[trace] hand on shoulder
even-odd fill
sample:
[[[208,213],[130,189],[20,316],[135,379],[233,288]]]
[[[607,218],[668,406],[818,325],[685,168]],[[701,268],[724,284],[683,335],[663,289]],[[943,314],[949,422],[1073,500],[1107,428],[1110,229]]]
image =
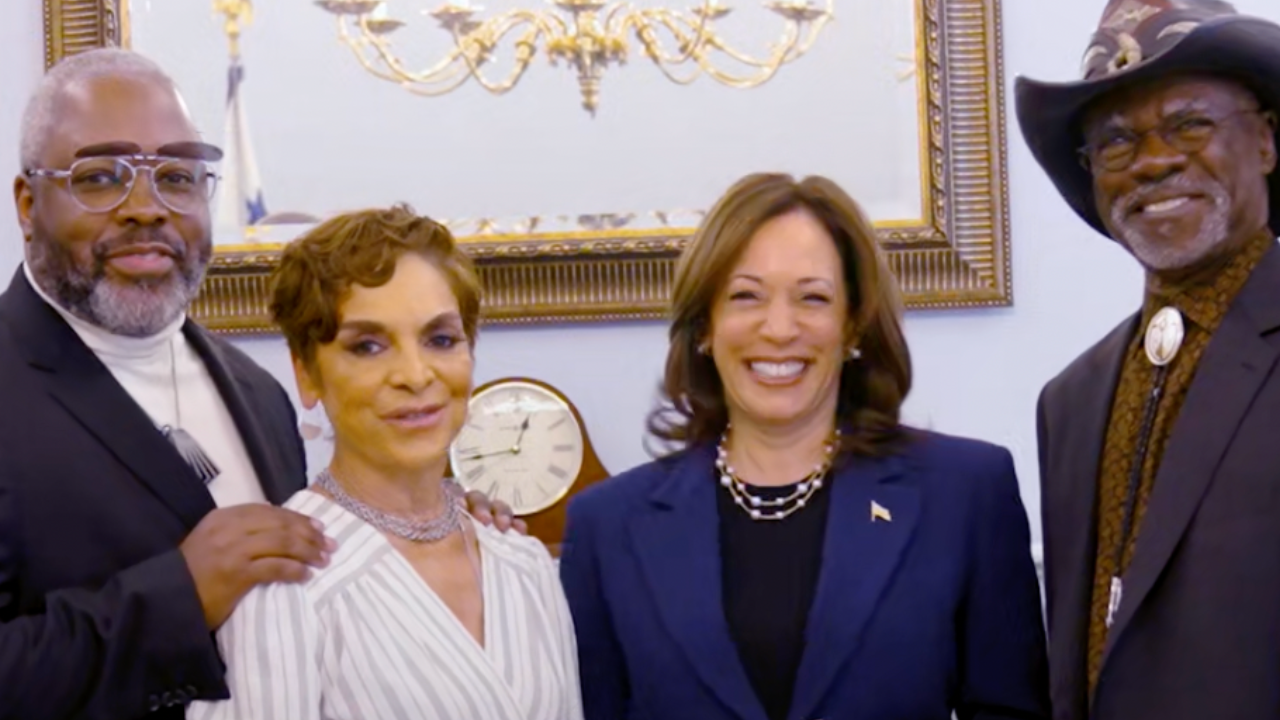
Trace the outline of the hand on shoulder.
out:
[[[473,490],[466,493],[466,500],[467,510],[478,522],[487,527],[492,527],[500,532],[505,533],[514,529],[519,535],[527,535],[528,531],[527,524],[515,516],[512,508],[507,504],[499,500],[493,499],[478,491]]]
[[[264,504],[248,504],[216,509],[207,515],[178,547],[191,574],[210,629],[218,629],[244,596],[257,585],[281,582],[302,582],[310,577],[311,569],[326,567],[337,543],[324,535],[323,526],[319,521],[295,511]]]

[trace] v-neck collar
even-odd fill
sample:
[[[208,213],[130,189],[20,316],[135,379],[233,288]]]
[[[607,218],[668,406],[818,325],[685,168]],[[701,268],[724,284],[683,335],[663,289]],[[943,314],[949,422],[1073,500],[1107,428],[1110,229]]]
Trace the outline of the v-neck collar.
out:
[[[480,587],[483,617],[482,621],[485,642],[481,644],[469,631],[460,619],[431,585],[417,570],[410,561],[383,532],[350,511],[327,495],[316,490],[308,489],[321,499],[323,512],[337,512],[359,528],[353,533],[352,540],[358,539],[361,534],[370,533],[373,542],[393,557],[392,562],[401,573],[407,573],[412,578],[402,578],[428,595],[435,608],[450,618],[450,626],[466,638],[469,645],[487,657],[492,646],[491,606],[495,594],[492,582],[493,570],[489,552],[484,547],[487,541],[480,529],[480,524],[467,512],[462,513],[476,536],[480,570]]]
[[[520,639],[504,637],[502,620],[506,615],[524,612],[524,607],[509,602],[512,594],[499,584],[513,579],[501,559],[506,555],[492,529],[484,527],[469,514],[463,513],[476,534],[481,572],[481,596],[483,604],[484,645],[479,643],[438,594],[383,532],[360,518],[323,493],[309,489],[317,498],[306,503],[306,512],[323,520],[332,534],[342,538],[342,546],[368,549],[362,553],[371,564],[414,595],[407,604],[406,620],[402,624],[410,643],[437,646],[444,641],[458,648],[457,664],[466,667],[465,672],[489,689],[488,696],[501,706],[503,720],[525,718],[529,712],[521,697],[529,691],[520,685],[519,672],[509,678],[503,668],[521,661],[515,655],[521,648]],[[564,681],[562,668],[547,668],[561,685]],[[439,613],[448,619],[437,619]],[[419,601],[417,595],[427,596]]]

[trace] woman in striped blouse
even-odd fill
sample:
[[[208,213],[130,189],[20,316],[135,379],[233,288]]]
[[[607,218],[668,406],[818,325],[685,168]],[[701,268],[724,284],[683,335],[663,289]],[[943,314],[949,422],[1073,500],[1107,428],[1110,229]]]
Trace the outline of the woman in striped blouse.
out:
[[[485,527],[465,514],[457,485],[445,479],[447,449],[465,421],[472,385],[473,353],[479,309],[479,285],[471,265],[443,226],[399,206],[337,217],[320,225],[286,249],[273,279],[272,313],[289,343],[301,399],[308,408],[321,403],[335,430],[332,463],[285,506],[314,517],[339,544],[328,565],[302,584],[270,584],[251,591],[218,634],[231,698],[191,705],[191,720],[578,720],[582,716],[574,631],[551,556],[538,540]]]

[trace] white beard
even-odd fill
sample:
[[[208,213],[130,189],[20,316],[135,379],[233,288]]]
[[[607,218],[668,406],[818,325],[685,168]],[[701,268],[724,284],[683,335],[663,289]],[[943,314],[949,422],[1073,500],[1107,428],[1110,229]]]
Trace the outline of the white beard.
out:
[[[1111,220],[1120,240],[1143,266],[1156,271],[1178,270],[1192,266],[1212,254],[1227,240],[1230,205],[1229,195],[1223,185],[1211,180],[1201,183],[1192,183],[1180,175],[1173,180],[1161,184],[1160,190],[1192,190],[1207,195],[1213,206],[1203,220],[1198,233],[1187,243],[1175,245],[1144,233],[1128,223],[1134,217],[1127,212],[1141,195],[1151,193],[1150,189],[1135,190],[1113,203]]]

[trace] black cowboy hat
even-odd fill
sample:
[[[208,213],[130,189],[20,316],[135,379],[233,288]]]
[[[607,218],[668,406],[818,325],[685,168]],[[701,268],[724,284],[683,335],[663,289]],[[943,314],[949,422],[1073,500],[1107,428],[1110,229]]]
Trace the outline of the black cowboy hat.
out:
[[[1220,0],[1111,0],[1083,58],[1083,81],[1051,83],[1018,77],[1015,84],[1016,112],[1023,135],[1035,158],[1076,213],[1103,235],[1110,235],[1096,209],[1091,172],[1081,164],[1079,150],[1083,143],[1082,115],[1092,102],[1115,89],[1176,74],[1203,73],[1235,79],[1254,93],[1264,109],[1280,112],[1280,24],[1238,13],[1233,6]],[[1280,234],[1280,170],[1270,175],[1270,226]]]

